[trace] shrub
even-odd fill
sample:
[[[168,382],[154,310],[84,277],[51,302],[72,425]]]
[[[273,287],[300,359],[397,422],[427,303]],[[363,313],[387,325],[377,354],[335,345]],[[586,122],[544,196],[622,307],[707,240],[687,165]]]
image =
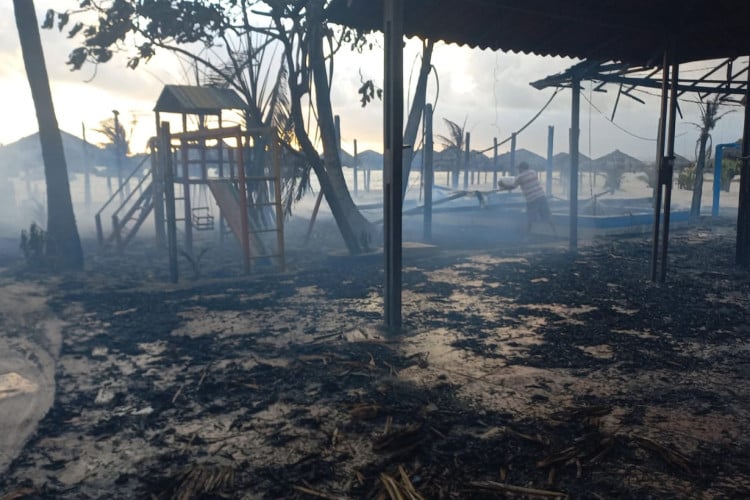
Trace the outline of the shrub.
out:
[[[741,160],[723,159],[722,164],[720,184],[722,190],[726,192],[730,191],[731,184],[734,177],[740,174],[741,166]]]
[[[678,188],[688,190],[692,190],[694,186],[695,178],[695,173],[696,165],[692,163],[683,169],[679,174],[677,180],[678,184]]]
[[[623,165],[617,165],[605,171],[605,180],[604,187],[605,189],[614,193],[615,191],[620,189],[622,182],[626,169]]]
[[[29,267],[35,269],[40,269],[46,266],[46,258],[47,236],[46,231],[40,227],[36,223],[32,223],[28,232],[22,229],[20,248]]]

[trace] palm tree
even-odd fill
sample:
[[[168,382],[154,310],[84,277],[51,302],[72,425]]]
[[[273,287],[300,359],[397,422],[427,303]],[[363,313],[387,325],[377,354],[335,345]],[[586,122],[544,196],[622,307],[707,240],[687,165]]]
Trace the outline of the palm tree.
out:
[[[710,161],[712,144],[711,132],[721,118],[731,111],[726,112],[722,114],[718,114],[720,104],[718,94],[713,100],[700,104],[701,120],[700,124],[694,123],[694,125],[700,129],[700,134],[698,140],[696,141],[697,159],[691,204],[690,217],[700,217],[700,212],[705,164]]]
[[[135,117],[131,122],[132,126],[129,134],[119,118],[119,112],[113,109],[113,117],[104,120],[99,123],[99,128],[93,130],[105,137],[104,142],[98,144],[111,154],[107,154],[107,159],[114,158],[117,171],[118,181],[118,188],[121,188],[124,180],[124,176],[122,170],[123,165],[130,151],[130,137],[132,137],[133,128],[137,123]],[[108,163],[107,167],[112,167]]]
[[[459,180],[459,173],[463,154],[466,122],[466,118],[462,126],[444,117],[444,121],[448,127],[449,131],[448,136],[439,135],[438,137],[447,151],[451,151],[455,156],[455,160],[452,172],[452,186],[454,189],[458,188]]]
[[[36,111],[45,173],[47,197],[47,242],[46,255],[51,258],[60,269],[78,270],[83,268],[83,254],[72,204],[67,167],[64,155],[62,141],[54,109],[34,5],[33,0],[13,0],[15,18],[25,67]]]

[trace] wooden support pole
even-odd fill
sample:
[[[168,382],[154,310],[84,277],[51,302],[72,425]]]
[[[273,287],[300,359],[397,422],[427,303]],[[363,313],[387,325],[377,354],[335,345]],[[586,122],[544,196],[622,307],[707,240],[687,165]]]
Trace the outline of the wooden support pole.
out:
[[[741,148],[741,161],[740,184],[739,202],[737,222],[736,253],[736,263],[740,266],[744,268],[750,267],[750,71],[748,71],[748,83],[746,87],[744,110],[744,121],[743,136]]]
[[[571,111],[570,148],[570,187],[569,191],[570,195],[569,206],[569,250],[572,252],[577,252],[578,242],[578,181],[579,159],[580,112],[580,77],[574,77],[572,81],[571,92],[572,90]]]
[[[553,161],[553,153],[554,131],[554,126],[549,126],[548,129],[547,154],[546,173],[546,194],[548,198],[551,197],[552,191],[552,183]]]
[[[123,247],[122,243],[121,226],[118,215],[113,213],[112,217],[112,225],[115,237],[116,249],[118,253],[122,253]]]
[[[193,252],[192,216],[190,193],[190,176],[189,161],[188,142],[183,138],[180,143],[182,168],[182,180],[184,216],[184,239],[185,251],[192,256]]]
[[[510,175],[517,176],[516,161],[516,154],[517,134],[514,132],[511,137],[510,165]]]
[[[341,152],[342,152],[341,145],[341,121],[339,115],[334,115],[334,122],[335,132],[336,136],[337,150],[339,157],[340,162],[343,162]]]
[[[305,238],[305,245],[308,244],[317,216],[323,197],[323,193],[322,188],[317,197],[311,217],[308,228]]]
[[[464,157],[463,161],[464,171],[463,186],[464,190],[468,189],[469,181],[470,159],[470,134],[468,131],[465,136],[465,142]],[[472,174],[472,182],[473,180],[473,172]]]
[[[493,137],[493,181],[492,183],[493,189],[497,189],[498,181],[498,142],[497,137]]]
[[[224,138],[219,138],[217,143],[218,165],[218,177],[223,180],[224,176]],[[219,214],[218,222],[219,240],[219,245],[223,248],[225,236],[225,227],[224,216],[222,208],[218,206]],[[218,126],[221,130],[223,126],[223,117],[220,111],[218,118]]]
[[[665,282],[667,272],[669,235],[671,212],[671,199],[673,179],[673,168],[675,153],[675,137],[677,114],[677,104],[678,92],[677,85],[679,81],[679,63],[673,63],[671,73],[671,88],[669,109],[670,107],[667,143],[666,159],[664,159],[663,180],[665,186],[663,228],[662,255],[660,281]]]
[[[279,271],[284,272],[286,268],[285,255],[285,249],[283,223],[284,215],[282,206],[281,177],[281,170],[280,145],[274,136],[273,132],[269,129],[268,137],[271,142],[273,163],[274,167],[274,198],[276,215],[277,251],[279,254]]]
[[[662,186],[664,155],[666,139],[667,110],[668,100],[669,76],[669,64],[670,52],[665,50],[663,58],[662,79],[662,90],[660,112],[659,126],[657,138],[657,158],[656,189],[654,203],[654,214],[652,244],[651,271],[650,276],[651,280],[655,282],[657,278],[658,258],[662,197],[663,193]]]
[[[101,221],[101,216],[98,212],[95,216],[95,221],[97,236],[98,245],[100,250],[104,250],[104,240],[103,229]]]
[[[433,134],[433,109],[431,104],[426,104],[424,111],[424,119],[425,135],[423,156],[424,162],[424,202],[423,239],[428,242],[432,240],[432,198],[434,181],[433,158],[434,143]]]
[[[403,0],[384,0],[384,43],[385,47],[384,82],[384,156],[383,189],[385,274],[384,293],[384,305],[385,327],[395,334],[401,330],[402,284],[402,208],[403,142]]]
[[[158,151],[161,174],[163,175],[167,232],[170,282],[174,283],[178,283],[177,237],[176,224],[175,194],[174,191],[174,173],[172,161],[171,140],[170,128],[168,122],[164,122],[160,126],[158,138]]]
[[[353,166],[352,164],[353,171],[353,186],[354,194],[357,195],[358,193],[358,148],[357,139],[354,139],[353,144]]]
[[[153,191],[152,190],[154,213],[155,235],[157,248],[164,249],[166,241],[165,227],[164,198],[164,164],[161,160],[160,144],[155,144],[152,139],[150,143],[151,171]]]
[[[81,123],[82,129],[82,144],[84,156],[84,204],[87,209],[89,209],[92,203],[91,182],[90,175],[91,177],[91,162],[89,158],[88,144],[86,137],[86,128],[84,122]]]
[[[241,217],[241,230],[242,234],[240,239],[243,252],[244,273],[249,274],[251,271],[251,259],[249,227],[248,200],[247,194],[248,186],[246,179],[244,154],[243,137],[239,132],[236,138],[238,149],[238,174]]]

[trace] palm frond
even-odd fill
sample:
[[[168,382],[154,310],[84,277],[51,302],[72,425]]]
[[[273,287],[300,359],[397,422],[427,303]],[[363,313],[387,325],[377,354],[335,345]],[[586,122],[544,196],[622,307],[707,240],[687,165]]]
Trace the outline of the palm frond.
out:
[[[463,149],[465,133],[466,120],[465,119],[463,126],[444,117],[444,121],[448,128],[448,136],[438,135],[438,138],[445,148],[455,148],[459,151]]]

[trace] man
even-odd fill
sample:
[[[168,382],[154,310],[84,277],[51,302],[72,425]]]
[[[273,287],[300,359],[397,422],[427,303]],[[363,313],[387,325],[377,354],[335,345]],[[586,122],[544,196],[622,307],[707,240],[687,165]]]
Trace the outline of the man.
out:
[[[556,235],[556,229],[551,217],[551,214],[545,194],[535,171],[530,169],[526,162],[523,162],[518,165],[518,174],[512,184],[508,184],[500,183],[499,188],[502,189],[511,190],[518,186],[520,186],[526,200],[527,206],[526,214],[527,216],[527,234],[531,232],[532,223],[539,217],[539,219],[548,223]]]

